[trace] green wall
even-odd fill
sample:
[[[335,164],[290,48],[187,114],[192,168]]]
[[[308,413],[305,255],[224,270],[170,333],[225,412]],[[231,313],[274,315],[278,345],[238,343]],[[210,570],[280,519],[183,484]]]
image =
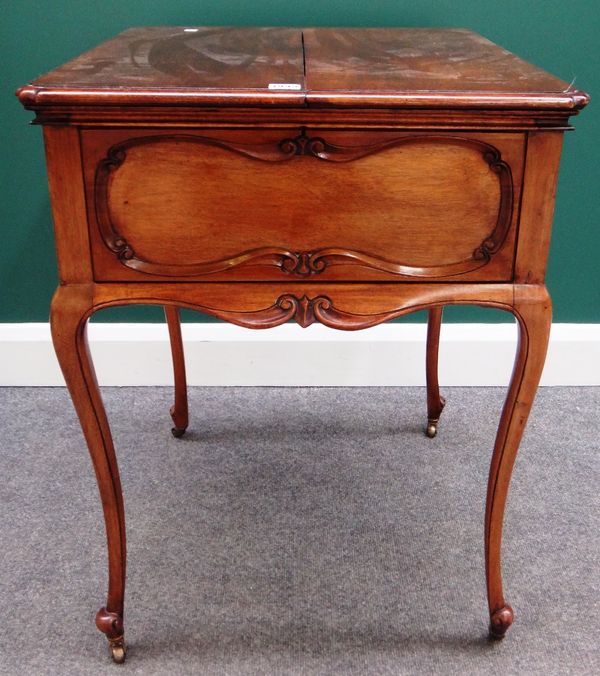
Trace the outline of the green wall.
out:
[[[47,321],[50,298],[57,281],[50,213],[40,128],[26,126],[32,115],[23,110],[12,93],[20,85],[128,27],[139,25],[297,25],[465,27],[474,30],[569,82],[575,78],[577,85],[594,95],[600,88],[600,4],[589,0],[544,0],[538,2],[479,0],[437,0],[433,2],[409,0],[255,0],[247,3],[242,0],[143,0],[102,0],[0,0],[0,61],[3,75],[0,96],[0,114],[3,126],[1,159],[2,165],[0,226],[2,233],[0,253],[0,322]],[[559,322],[600,322],[600,268],[598,260],[600,213],[600,165],[598,161],[600,142],[599,118],[595,101],[574,121],[578,130],[566,135],[557,202],[548,283],[554,299],[554,319]],[[100,314],[101,320],[140,321],[161,320],[162,314],[153,308],[127,308]],[[498,321],[502,313],[457,307],[448,313],[451,320]]]

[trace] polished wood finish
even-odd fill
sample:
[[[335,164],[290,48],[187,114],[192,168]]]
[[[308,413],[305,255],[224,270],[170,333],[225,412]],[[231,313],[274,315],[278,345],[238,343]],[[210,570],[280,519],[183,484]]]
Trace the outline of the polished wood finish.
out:
[[[314,28],[303,31],[307,68],[307,101],[320,105],[351,106],[387,106],[391,105],[441,107],[488,107],[575,108],[587,102],[587,95],[572,88],[566,83],[531,65],[479,35],[465,29],[453,29],[335,28]]]
[[[93,277],[92,262],[90,256],[90,241],[88,229],[84,226],[87,220],[78,130],[70,127],[44,128],[44,135],[47,167],[56,167],[57,171],[48,171],[48,179],[51,202],[58,262],[59,279],[62,284],[76,284],[89,282]]]
[[[305,91],[302,33],[294,28],[172,27],[158,26],[129,29],[36,80],[21,90],[20,99],[28,105],[68,104],[77,105],[177,105],[183,103],[206,105],[264,104],[282,106],[303,104]],[[280,90],[268,88],[274,84],[296,84],[298,88]]]
[[[515,281],[519,283],[544,284],[551,234],[551,230],[562,145],[562,133],[549,131],[544,133],[529,133],[526,172],[527,189],[523,193],[521,209],[519,240],[515,261]]]
[[[319,275],[327,280],[455,278],[474,280],[511,280],[524,153],[523,134],[489,134],[484,138],[475,134],[330,132],[320,137],[305,130],[294,138],[295,131],[220,132],[218,136],[204,134],[168,135],[154,131],[131,139],[131,133],[89,130],[82,134],[88,203],[96,280],[107,281],[147,278],[257,279],[262,281]],[[224,201],[219,187],[226,183],[237,199]],[[346,198],[341,205],[337,197],[341,180],[347,188]],[[319,184],[319,206],[315,208],[313,191],[305,188]],[[277,182],[276,200],[271,188]]]
[[[20,89],[20,98],[26,106],[69,105],[123,105],[132,106],[196,104],[213,105],[287,105],[384,106],[556,109],[574,110],[588,103],[588,95],[522,60],[480,36],[465,29],[248,28],[196,27],[143,27],[128,30]],[[294,85],[294,89],[269,90],[271,84]]]
[[[304,327],[316,322],[341,330],[360,330],[421,309],[429,312],[426,361],[428,434],[433,437],[443,406],[437,371],[442,308],[462,303],[502,309],[517,317],[520,345],[491,460],[485,516],[485,561],[491,637],[501,638],[515,617],[503,594],[500,559],[503,516],[512,468],[544,362],[550,324],[550,301],[544,280],[563,131],[570,128],[569,119],[589,97],[466,30],[394,29],[237,29],[180,27],[133,29],[18,90],[20,101],[43,123],[61,283],[53,299],[51,321],[54,344],[89,447],[104,508],[109,557],[108,599],[97,615],[97,627],[107,635],[115,661],[124,660],[125,528],[123,502],[116,457],[87,345],[85,328],[90,315],[110,305],[153,304],[164,306],[171,342],[175,381],[174,432],[178,437],[189,423],[179,308],[188,308],[252,329],[267,329],[293,320]]]

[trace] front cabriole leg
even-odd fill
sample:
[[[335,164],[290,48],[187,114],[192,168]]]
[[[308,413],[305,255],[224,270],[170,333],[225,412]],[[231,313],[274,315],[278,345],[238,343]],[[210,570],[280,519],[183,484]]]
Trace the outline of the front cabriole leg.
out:
[[[514,313],[517,319],[519,336],[516,358],[509,389],[501,416],[489,472],[485,520],[485,551],[487,588],[490,619],[490,638],[502,639],[515,618],[513,610],[504,598],[501,571],[501,546],[503,519],[510,478],[521,438],[528,418],[544,365],[551,323],[551,302],[546,288],[539,286],[515,286]]]
[[[87,321],[92,311],[92,285],[60,286],[52,299],[51,326],[54,347],[85,437],[95,471],[103,508],[107,536],[108,554],[108,592],[106,604],[97,614],[96,623],[99,629],[106,634],[113,659],[117,662],[124,662],[125,656],[123,621],[126,555],[124,508],[118,468],[110,430],[97,382],[89,350],[86,333]]]

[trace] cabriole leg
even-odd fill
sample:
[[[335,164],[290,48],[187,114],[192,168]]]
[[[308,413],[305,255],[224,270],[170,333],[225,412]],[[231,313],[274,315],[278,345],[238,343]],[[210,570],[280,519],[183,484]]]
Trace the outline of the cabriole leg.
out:
[[[85,437],[95,471],[103,508],[107,536],[108,554],[108,591],[106,605],[98,611],[96,618],[97,627],[106,634],[113,659],[117,662],[123,662],[125,655],[123,620],[126,558],[126,542],[123,500],[118,468],[110,430],[97,383],[86,335],[87,320],[92,308],[92,297],[90,286],[60,286],[53,299],[51,315],[51,327],[54,347]]]
[[[164,309],[169,332],[173,364],[174,376],[174,405],[171,407],[170,412],[174,425],[172,432],[173,436],[180,437],[184,434],[188,426],[188,409],[186,375],[184,355],[179,312],[178,308],[174,306],[165,306]]]
[[[544,365],[551,322],[551,303],[546,289],[538,290],[528,300],[526,292],[521,292],[521,298],[516,297],[514,311],[518,322],[519,338],[513,373],[501,417],[491,462],[487,494],[485,524],[485,549],[487,589],[490,618],[490,637],[497,639],[502,638],[514,619],[513,609],[504,599],[501,570],[501,546],[503,519],[510,478],[521,438],[528,418]]]
[[[426,434],[429,438],[433,438],[437,434],[440,416],[445,404],[445,399],[440,395],[438,375],[439,344],[443,307],[435,307],[430,309],[428,315],[426,355],[427,408],[428,424],[427,422]]]

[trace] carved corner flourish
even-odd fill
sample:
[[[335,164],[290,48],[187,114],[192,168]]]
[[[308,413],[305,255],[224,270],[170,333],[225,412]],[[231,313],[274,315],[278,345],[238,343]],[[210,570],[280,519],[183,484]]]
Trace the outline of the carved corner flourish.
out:
[[[303,126],[297,136],[286,138],[277,143],[249,144],[235,143],[210,137],[181,134],[174,134],[132,138],[110,148],[106,156],[97,165],[95,177],[95,213],[101,236],[106,245],[117,257],[122,264],[139,272],[167,277],[190,277],[214,274],[244,266],[272,266],[287,274],[302,277],[317,275],[334,263],[358,266],[402,277],[436,278],[463,274],[474,271],[488,264],[494,254],[500,250],[510,229],[514,205],[514,189],[510,166],[503,160],[498,149],[481,141],[454,136],[435,136],[423,134],[399,137],[370,145],[342,146],[329,143],[322,138],[309,136]],[[162,264],[138,258],[132,246],[117,230],[110,217],[108,198],[110,176],[124,163],[129,147],[160,142],[166,140],[183,141],[220,147],[253,159],[270,162],[286,161],[296,156],[307,156],[330,162],[349,162],[397,146],[416,142],[465,143],[479,147],[491,171],[497,174],[500,182],[500,203],[494,229],[474,251],[469,259],[443,265],[419,267],[389,260],[364,252],[341,248],[325,248],[312,251],[293,251],[279,247],[264,247],[247,251],[226,259],[180,264]]]

